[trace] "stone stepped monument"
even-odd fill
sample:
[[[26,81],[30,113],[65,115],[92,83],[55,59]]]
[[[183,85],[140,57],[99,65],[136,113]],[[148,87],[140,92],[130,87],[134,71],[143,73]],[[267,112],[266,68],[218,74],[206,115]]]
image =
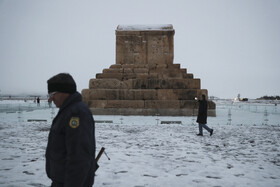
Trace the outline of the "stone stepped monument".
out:
[[[193,78],[193,74],[189,74],[185,68],[181,68],[179,64],[173,64],[174,50],[174,30],[172,25],[153,25],[149,26],[135,25],[119,25],[116,30],[116,64],[111,65],[108,69],[103,69],[102,73],[96,74],[96,79],[89,80],[89,88],[82,91],[83,100],[87,103],[93,114],[98,115],[151,115],[174,116],[185,116],[196,115],[198,106],[196,99],[204,93],[208,99],[207,89],[200,89],[200,79]],[[209,106],[208,115],[215,116],[215,103],[208,100]]]

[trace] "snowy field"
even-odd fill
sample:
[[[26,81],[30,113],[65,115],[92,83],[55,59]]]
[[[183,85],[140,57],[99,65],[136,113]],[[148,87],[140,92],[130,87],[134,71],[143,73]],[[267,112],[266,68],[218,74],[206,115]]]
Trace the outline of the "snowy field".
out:
[[[217,116],[208,118],[208,126],[214,129],[214,134],[210,137],[206,130],[203,137],[197,137],[198,127],[195,121],[196,117],[126,116],[94,116],[96,124],[97,153],[103,145],[110,160],[108,160],[104,154],[99,161],[100,167],[96,174],[94,186],[123,187],[166,187],[205,186],[209,187],[226,186],[280,186],[280,104],[251,101],[247,103],[233,103],[229,101],[223,100],[217,102]],[[32,102],[14,101],[0,101],[0,187],[21,187],[30,186],[41,187],[50,186],[51,181],[47,177],[45,173],[45,153],[48,132],[52,119],[56,114],[58,110],[52,107],[50,108],[46,102],[41,102],[40,106]],[[175,121],[180,124],[161,124],[165,121]],[[33,119],[46,121],[37,122]]]

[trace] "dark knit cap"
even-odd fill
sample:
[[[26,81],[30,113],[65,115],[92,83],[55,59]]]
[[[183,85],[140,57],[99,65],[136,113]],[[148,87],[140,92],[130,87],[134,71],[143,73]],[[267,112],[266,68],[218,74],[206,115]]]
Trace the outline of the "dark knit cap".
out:
[[[72,94],[76,92],[76,84],[73,78],[70,74],[66,73],[61,73],[54,76],[47,81],[48,85],[48,93],[55,92],[59,92]]]

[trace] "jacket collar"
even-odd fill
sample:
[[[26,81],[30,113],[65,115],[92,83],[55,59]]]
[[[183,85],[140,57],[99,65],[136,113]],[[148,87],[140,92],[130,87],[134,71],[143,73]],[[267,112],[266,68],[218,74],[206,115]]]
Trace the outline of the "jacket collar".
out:
[[[79,102],[82,101],[82,97],[80,93],[76,92],[75,93],[69,96],[64,102],[60,108],[60,111],[64,109],[73,103]]]

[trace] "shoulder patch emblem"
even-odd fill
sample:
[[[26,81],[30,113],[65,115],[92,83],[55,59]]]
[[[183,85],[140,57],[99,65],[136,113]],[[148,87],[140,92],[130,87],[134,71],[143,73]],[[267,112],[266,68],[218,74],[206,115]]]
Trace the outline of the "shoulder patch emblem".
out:
[[[77,128],[79,125],[79,117],[72,117],[70,120],[69,124],[71,128]]]

